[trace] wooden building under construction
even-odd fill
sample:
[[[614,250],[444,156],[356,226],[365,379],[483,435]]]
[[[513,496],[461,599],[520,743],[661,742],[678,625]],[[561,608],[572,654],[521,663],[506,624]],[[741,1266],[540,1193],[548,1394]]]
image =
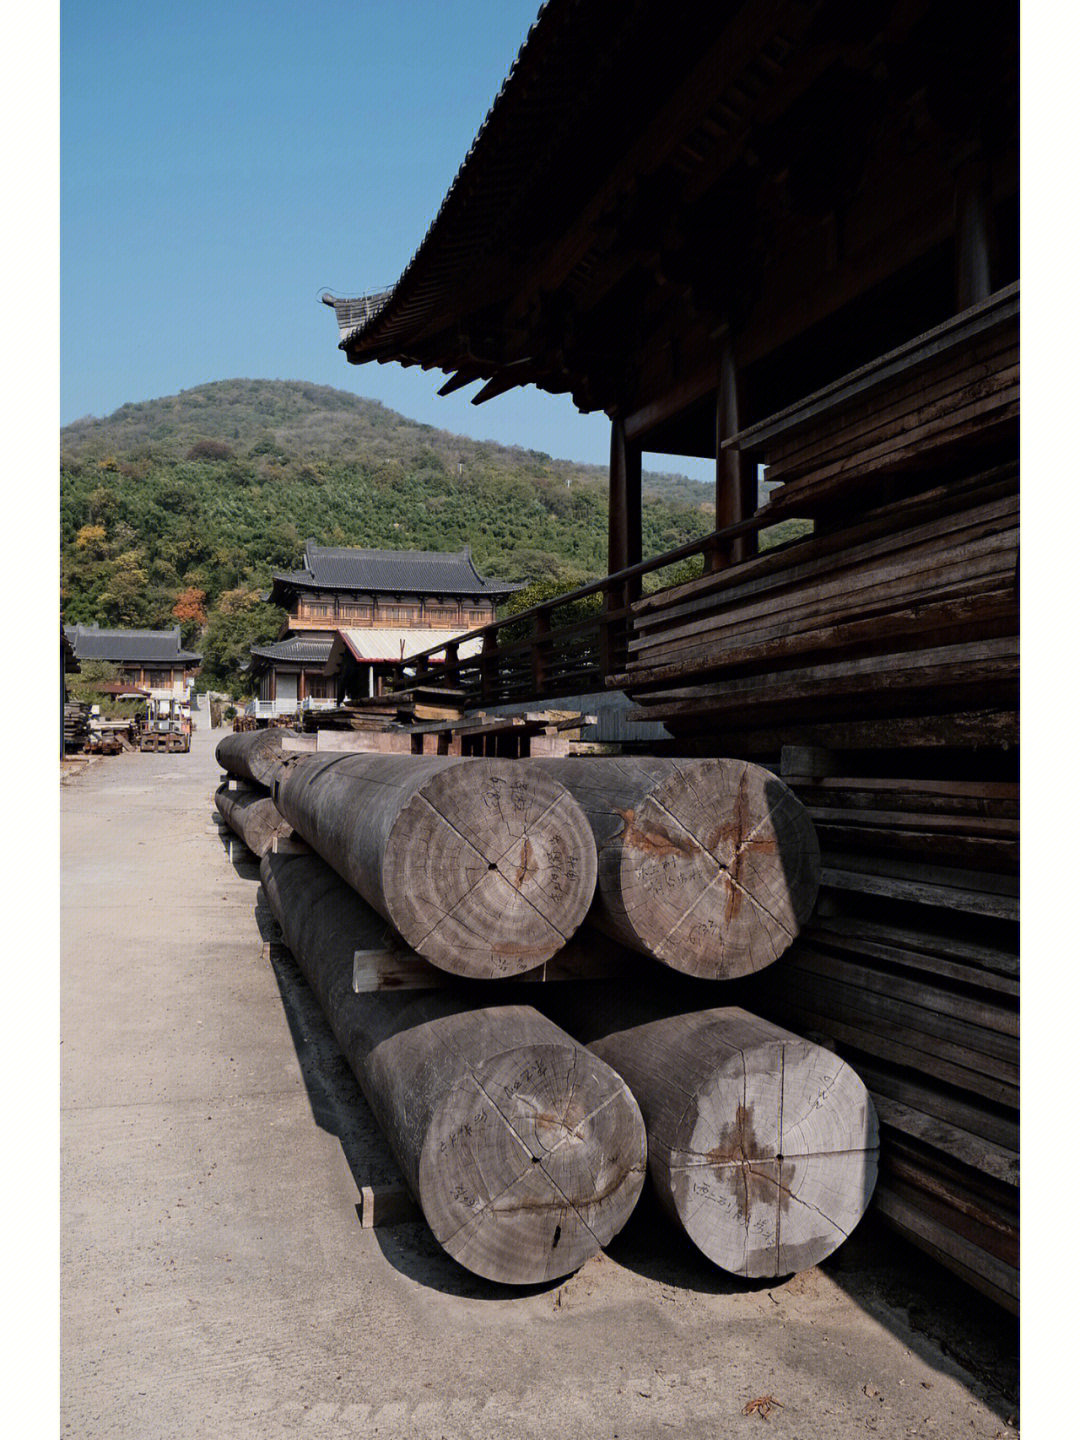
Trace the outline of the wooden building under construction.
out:
[[[447,373],[442,393],[477,383],[476,403],[528,383],[611,417],[609,576],[510,621],[477,628],[478,657],[447,649],[445,673],[483,705],[621,690],[640,720],[665,724],[667,753],[745,757],[779,770],[811,811],[824,853],[823,890],[811,922],[781,961],[747,982],[737,1001],[837,1047],[869,1085],[883,1126],[882,1172],[875,1205],[904,1234],[996,1301],[1015,1308],[1018,1290],[1018,18],[1016,5],[938,6],[923,0],[767,0],[682,7],[632,0],[618,7],[548,0],[416,254],[392,291],[334,304],[347,359],[420,365]],[[641,454],[716,457],[716,530],[665,557],[641,555]],[[657,590],[666,566],[698,556],[698,577]],[[569,603],[593,594],[604,604],[566,625]],[[772,526],[801,520],[799,538],[770,545]]]

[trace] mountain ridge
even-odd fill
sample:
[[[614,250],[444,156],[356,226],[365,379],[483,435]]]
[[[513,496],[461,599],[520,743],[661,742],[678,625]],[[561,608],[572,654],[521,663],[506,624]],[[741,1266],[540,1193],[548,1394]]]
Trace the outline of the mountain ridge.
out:
[[[248,646],[278,633],[284,616],[262,600],[274,571],[298,566],[304,542],[418,550],[460,550],[468,545],[480,573],[560,593],[606,573],[607,469],[556,459],[542,452],[463,437],[409,419],[373,400],[302,381],[227,380],[210,382],[160,399],[127,404],[105,417],[85,417],[61,429],[61,525],[62,619],[122,627],[182,625],[185,642],[204,652],[206,678],[224,687],[243,689]],[[708,532],[714,523],[711,488],[687,477],[651,475],[643,486],[643,543],[646,554],[660,554]]]

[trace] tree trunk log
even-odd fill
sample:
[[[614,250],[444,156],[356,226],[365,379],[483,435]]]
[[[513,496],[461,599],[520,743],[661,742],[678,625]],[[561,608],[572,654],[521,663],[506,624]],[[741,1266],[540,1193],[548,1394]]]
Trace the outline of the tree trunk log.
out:
[[[281,768],[274,789],[275,803],[301,836],[392,924],[411,947],[439,968],[474,978],[501,978],[536,967],[562,948],[587,913],[595,886],[596,854],[590,826],[575,801],[551,775],[516,761],[382,755],[315,756],[291,757]]]
[[[216,807],[228,825],[240,838],[251,852],[260,858],[270,849],[275,839],[289,837],[293,829],[279,812],[268,794],[251,791],[233,791],[223,784],[215,794]]]
[[[830,1255],[849,1235],[869,1204],[877,1175],[878,1129],[873,1103],[857,1073],[834,1053],[738,1008],[718,1008],[642,1020],[649,1007],[593,985],[580,985],[573,1000],[562,990],[541,1002],[626,1080],[642,1111],[647,1129],[650,1177],[665,1209],[709,1259],[727,1271],[746,1277],[781,1276],[811,1267]]]
[[[214,754],[218,763],[231,775],[271,789],[279,766],[284,757],[282,751],[283,737],[296,734],[280,726],[267,729],[226,734],[218,743]]]
[[[264,888],[288,945],[312,987],[435,1237],[446,1253],[475,1274],[508,1284],[532,1284],[568,1274],[589,1259],[621,1229],[641,1192],[645,1173],[645,1132],[638,1106],[618,1074],[526,1004],[478,1008],[479,996],[442,990],[402,995],[356,995],[352,989],[352,953],[383,923],[334,872],[314,855],[271,853],[260,863]]]
[[[534,763],[569,788],[590,820],[598,851],[597,891],[589,921],[610,935],[684,973],[703,978],[732,978],[759,970],[780,956],[812,912],[819,884],[820,850],[811,820],[791,790],[772,773],[748,762],[725,759],[677,760],[623,757],[538,760]]]

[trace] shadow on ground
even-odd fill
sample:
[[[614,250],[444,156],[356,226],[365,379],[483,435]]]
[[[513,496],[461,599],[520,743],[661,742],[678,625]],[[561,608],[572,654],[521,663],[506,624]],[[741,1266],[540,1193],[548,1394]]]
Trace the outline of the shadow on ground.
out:
[[[1006,1425],[1015,1424],[1019,1393],[1018,1321],[970,1289],[871,1214],[862,1221],[848,1241],[818,1268],[822,1274],[926,1363],[945,1373],[957,1373]],[[256,893],[254,918],[268,951],[316,1123],[339,1140],[357,1187],[402,1183],[399,1169],[320,1008],[282,937],[260,885]],[[656,1283],[711,1297],[767,1291],[782,1317],[786,1296],[795,1299],[806,1288],[804,1275],[757,1281],[739,1279],[711,1265],[664,1212],[648,1185],[625,1228],[606,1249],[616,1264]],[[387,1262],[416,1283],[454,1297],[498,1301],[556,1290],[566,1277],[532,1287],[508,1287],[483,1280],[449,1259],[420,1218],[374,1229],[373,1233]],[[222,845],[238,875],[258,881],[258,862],[221,822]]]

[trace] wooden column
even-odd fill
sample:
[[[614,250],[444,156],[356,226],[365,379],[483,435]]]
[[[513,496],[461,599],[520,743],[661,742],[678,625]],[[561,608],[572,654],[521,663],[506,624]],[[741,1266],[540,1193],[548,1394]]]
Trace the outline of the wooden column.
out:
[[[992,244],[990,189],[988,167],[981,154],[973,154],[959,163],[956,173],[956,239],[957,307],[960,312],[989,297],[992,290],[991,248]]]
[[[640,446],[627,441],[623,417],[617,417],[612,423],[609,481],[609,518],[608,573],[611,574],[640,562],[642,554],[641,495],[642,452]]]
[[[716,529],[721,530],[753,515],[756,509],[757,495],[756,466],[734,449],[721,449],[721,443],[740,429],[739,385],[731,335],[725,334],[721,346],[716,412]],[[756,536],[747,536],[721,543],[706,555],[708,569],[717,570],[745,559],[756,550]]]

